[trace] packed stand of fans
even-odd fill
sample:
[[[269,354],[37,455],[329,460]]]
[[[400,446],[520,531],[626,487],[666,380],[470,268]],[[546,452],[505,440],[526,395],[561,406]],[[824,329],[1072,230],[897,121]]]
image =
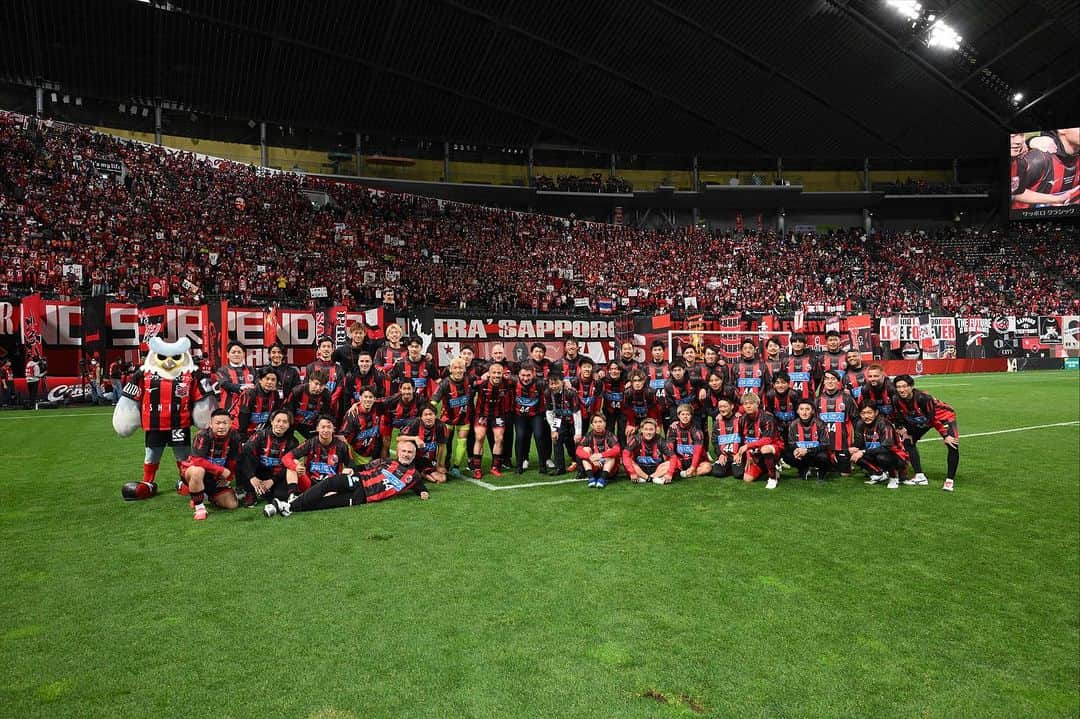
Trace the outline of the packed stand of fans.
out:
[[[370,190],[348,183],[275,172],[96,134],[84,128],[36,123],[0,113],[0,294],[21,294],[36,290],[61,298],[103,292],[123,301],[148,297],[158,281],[165,296],[186,304],[221,295],[240,305],[310,303],[309,287],[326,287],[331,300],[353,306],[373,300],[376,286],[395,285],[400,304],[550,312],[596,311],[598,300],[629,300],[622,309],[652,311],[680,308],[689,296],[703,312],[788,311],[810,304],[845,304],[878,315],[930,310],[968,314],[1077,313],[1078,252],[1075,232],[1050,228],[1024,228],[1009,236],[957,232],[864,234],[856,229],[819,234],[732,233],[679,228],[662,231],[583,222]],[[319,211],[298,191],[302,188],[327,191],[334,203]],[[100,174],[93,160],[123,162],[123,180]],[[82,280],[63,272],[81,265]],[[577,308],[576,298],[589,298],[590,309]]]

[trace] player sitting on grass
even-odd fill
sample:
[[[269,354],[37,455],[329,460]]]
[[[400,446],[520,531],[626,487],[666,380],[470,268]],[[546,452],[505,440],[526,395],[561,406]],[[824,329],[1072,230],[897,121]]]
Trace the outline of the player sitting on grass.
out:
[[[589,476],[587,486],[591,488],[604,488],[614,474],[618,458],[621,452],[620,446],[614,435],[607,431],[606,421],[601,414],[594,414],[591,419],[591,431],[580,440],[575,454],[579,461],[579,477]]]
[[[671,455],[666,472],[654,477],[653,482],[659,484],[669,484],[675,477],[688,478],[710,474],[712,467],[706,451],[704,435],[697,424],[693,408],[690,403],[681,403],[675,411],[676,419],[668,428],[666,437],[669,451]]]
[[[667,478],[671,453],[668,443],[658,435],[658,423],[649,416],[641,421],[636,434],[632,438],[622,453],[622,460],[631,482],[638,483],[646,483],[650,482],[663,483]]]
[[[375,460],[358,471],[346,466],[341,473],[313,485],[302,494],[288,502],[277,499],[264,507],[264,516],[270,518],[276,515],[287,517],[294,512],[309,511],[355,506],[377,502],[397,496],[407,491],[414,491],[423,501],[429,497],[422,475],[414,463],[417,452],[417,443],[409,437],[398,440],[396,459],[383,458]]]

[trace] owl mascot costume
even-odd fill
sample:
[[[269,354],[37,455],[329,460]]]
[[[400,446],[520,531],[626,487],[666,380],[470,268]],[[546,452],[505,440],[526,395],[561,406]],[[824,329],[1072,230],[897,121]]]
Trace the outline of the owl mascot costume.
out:
[[[119,436],[128,437],[141,426],[145,434],[145,453],[142,481],[125,483],[122,490],[123,499],[145,499],[157,494],[156,474],[166,446],[171,447],[178,466],[190,455],[191,427],[206,428],[216,404],[214,384],[212,378],[200,371],[194,362],[190,350],[190,339],[184,338],[170,344],[159,337],[149,339],[149,351],[142,365],[125,385],[113,415],[113,427]]]

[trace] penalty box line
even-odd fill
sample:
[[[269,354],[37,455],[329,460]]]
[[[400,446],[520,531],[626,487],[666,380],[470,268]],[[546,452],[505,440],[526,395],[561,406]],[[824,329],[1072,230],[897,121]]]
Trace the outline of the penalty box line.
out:
[[[470,477],[463,480],[467,482],[491,491],[499,491],[521,489],[543,486],[551,486],[564,484],[585,482],[587,478],[573,478],[549,481],[542,481],[502,486],[492,484],[481,480],[477,480]],[[961,439],[989,436],[1048,428],[1058,427],[1073,426],[1080,424],[1080,420],[1056,423],[1030,426],[961,435]],[[943,441],[940,436],[926,437],[924,441]]]

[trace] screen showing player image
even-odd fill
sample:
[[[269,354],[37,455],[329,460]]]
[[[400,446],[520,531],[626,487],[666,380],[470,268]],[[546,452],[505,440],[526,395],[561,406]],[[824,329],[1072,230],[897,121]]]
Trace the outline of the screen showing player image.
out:
[[[1080,179],[1078,169],[1078,157],[1080,153],[1080,127],[1012,133],[1009,142],[1010,164],[1010,219],[1035,219],[1080,216]]]

